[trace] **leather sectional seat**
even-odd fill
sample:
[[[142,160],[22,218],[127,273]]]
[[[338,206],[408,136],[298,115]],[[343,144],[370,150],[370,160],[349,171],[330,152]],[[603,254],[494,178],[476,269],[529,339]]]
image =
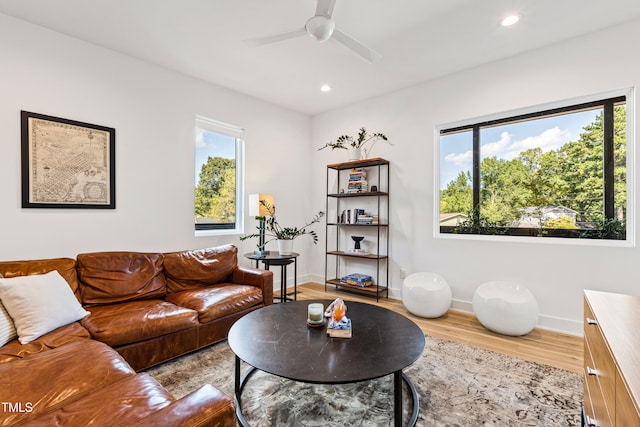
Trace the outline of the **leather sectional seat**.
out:
[[[160,384],[142,370],[225,339],[232,324],[243,315],[273,302],[273,277],[272,272],[239,266],[236,246],[226,245],[221,247],[170,253],[102,252],[80,254],[75,258],[0,262],[0,274],[6,278],[44,274],[55,270],[63,277],[88,315],[79,321],[62,326],[24,344],[15,339],[0,347],[0,402],[12,403],[0,408],[0,425],[199,425],[236,426],[234,400],[211,385],[206,385],[179,400],[174,399]]]

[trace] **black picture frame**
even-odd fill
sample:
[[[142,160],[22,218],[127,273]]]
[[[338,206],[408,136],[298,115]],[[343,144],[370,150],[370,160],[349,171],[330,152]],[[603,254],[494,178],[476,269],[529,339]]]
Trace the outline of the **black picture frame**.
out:
[[[92,124],[25,111],[21,111],[22,208],[70,208],[115,209],[115,128]]]

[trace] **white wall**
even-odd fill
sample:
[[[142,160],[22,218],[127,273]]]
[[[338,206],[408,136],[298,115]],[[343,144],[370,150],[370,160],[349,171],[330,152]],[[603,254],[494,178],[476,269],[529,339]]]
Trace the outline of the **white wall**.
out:
[[[281,223],[301,224],[325,206],[325,164],[346,160],[345,152],[316,151],[317,147],[343,133],[355,132],[361,126],[388,134],[395,145],[390,147],[378,142],[372,154],[391,160],[391,296],[400,297],[399,271],[435,271],[444,275],[454,290],[455,307],[468,310],[475,287],[486,280],[515,280],[529,287],[540,302],[542,327],[581,333],[582,290],[587,288],[634,294],[640,270],[636,267],[640,249],[437,239],[433,238],[434,162],[434,125],[636,85],[640,77],[640,60],[628,47],[640,42],[640,21],[439,79],[310,119],[306,116],[4,16],[0,16],[0,260],[31,259],[75,255],[82,252],[109,250],[167,251],[237,243],[242,253],[252,251],[256,242],[239,242],[236,236],[194,238],[192,221],[194,164],[193,126],[196,113],[246,128],[246,193],[274,193]],[[22,209],[20,197],[20,109],[116,128],[117,210]],[[300,283],[310,278],[322,282],[324,277],[323,235],[314,248],[308,239],[297,240],[295,250],[302,253],[298,270]],[[249,232],[254,226],[254,219],[244,216]]]
[[[640,43],[640,22],[636,21],[625,25],[466,71],[314,117],[312,123],[313,146],[318,147],[341,134],[354,132],[363,125],[372,131],[385,132],[395,144],[392,148],[378,142],[372,154],[391,160],[391,274],[392,296],[401,297],[400,268],[406,268],[409,272],[432,271],[442,274],[452,287],[455,307],[470,311],[473,292],[478,285],[488,280],[513,280],[527,286],[537,298],[541,310],[540,327],[582,334],[582,292],[584,288],[638,294],[640,248],[523,243],[510,241],[458,240],[434,238],[434,126],[484,115],[637,85],[640,81],[640,59],[631,47]],[[345,151],[313,151],[313,198],[322,198],[325,191],[325,164],[346,160]],[[318,272],[318,280],[323,281],[323,260],[319,255],[311,269]],[[633,135],[628,135],[628,144],[636,144]]]
[[[32,259],[74,255],[84,252],[109,250],[166,251],[208,247],[228,243],[236,243],[242,252],[252,252],[256,242],[239,242],[237,236],[193,237],[194,118],[197,114],[246,128],[246,193],[273,193],[283,221],[301,222],[306,218],[299,206],[312,207],[307,182],[298,178],[307,176],[310,162],[310,117],[233,92],[0,14],[0,260]],[[20,116],[22,110],[112,127],[116,128],[116,210],[56,209],[21,209]],[[250,233],[257,224],[247,214],[244,221]],[[305,265],[301,262],[299,272],[306,274]]]

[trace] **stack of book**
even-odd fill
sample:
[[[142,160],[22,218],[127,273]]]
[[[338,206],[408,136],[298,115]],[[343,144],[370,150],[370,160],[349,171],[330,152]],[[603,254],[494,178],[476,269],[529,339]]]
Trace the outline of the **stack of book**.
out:
[[[378,215],[376,214],[367,213],[362,209],[353,209],[351,210],[346,210],[341,214],[340,221],[344,223],[359,224],[378,224]]]
[[[342,211],[339,218],[339,222],[345,224],[367,223],[371,224],[373,220],[373,216],[365,214],[364,209],[348,209]],[[364,222],[366,218],[372,219],[368,222]],[[363,222],[359,221],[363,218]]]
[[[361,168],[355,168],[350,170],[347,192],[349,193],[353,193],[368,192],[368,183],[366,180],[366,171]]]
[[[339,322],[329,321],[326,331],[328,336],[338,338],[352,338],[352,332],[351,319],[345,317]]]
[[[343,283],[359,287],[364,287],[371,286],[373,283],[372,277],[369,275],[358,273],[354,273],[344,276],[341,280]]]
[[[373,222],[373,216],[370,214],[365,213],[364,210],[358,210],[362,212],[358,212],[356,220],[357,225],[358,224],[372,224]]]

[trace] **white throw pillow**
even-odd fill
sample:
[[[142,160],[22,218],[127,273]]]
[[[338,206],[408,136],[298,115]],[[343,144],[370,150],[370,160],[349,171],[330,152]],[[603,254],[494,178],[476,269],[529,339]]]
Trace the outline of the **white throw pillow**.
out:
[[[17,337],[15,326],[12,319],[9,315],[4,307],[0,301],[0,346],[4,346],[3,345]],[[0,279],[4,277],[0,272]]]
[[[16,329],[13,320],[8,313],[2,303],[0,303],[0,347],[17,337]]]
[[[15,323],[19,342],[25,344],[30,342],[45,334],[65,325],[78,321],[89,314],[79,303],[65,279],[56,270],[42,275],[31,275],[0,279],[0,299]]]

